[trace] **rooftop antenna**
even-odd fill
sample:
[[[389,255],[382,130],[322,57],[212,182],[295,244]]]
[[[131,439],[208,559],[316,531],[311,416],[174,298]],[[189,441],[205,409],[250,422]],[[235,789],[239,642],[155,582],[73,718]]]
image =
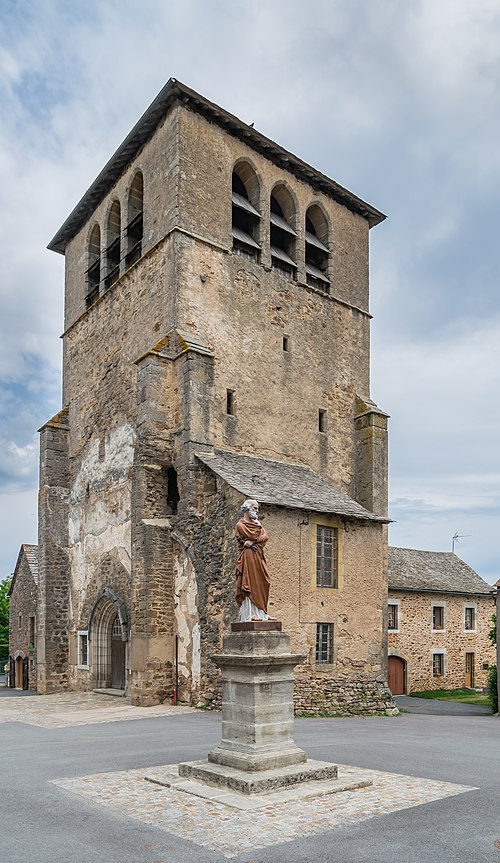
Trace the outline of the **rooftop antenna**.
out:
[[[457,531],[452,538],[452,553],[456,552],[455,551],[455,545],[458,540],[462,538],[469,537],[473,536],[471,535],[459,535]]]

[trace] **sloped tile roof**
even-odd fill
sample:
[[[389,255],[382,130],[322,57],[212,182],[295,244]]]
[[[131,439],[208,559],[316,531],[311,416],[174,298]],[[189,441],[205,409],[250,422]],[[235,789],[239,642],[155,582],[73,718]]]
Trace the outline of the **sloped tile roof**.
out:
[[[230,486],[247,498],[255,498],[262,504],[334,514],[348,518],[381,523],[387,523],[388,519],[378,516],[367,510],[347,495],[337,490],[330,480],[326,479],[304,466],[274,461],[216,449],[214,452],[196,452],[197,458]]]
[[[455,554],[451,552],[436,552],[394,547],[389,547],[388,566],[388,575],[389,589],[398,590],[425,591],[479,595],[491,593],[492,587],[480,577],[477,573]]]

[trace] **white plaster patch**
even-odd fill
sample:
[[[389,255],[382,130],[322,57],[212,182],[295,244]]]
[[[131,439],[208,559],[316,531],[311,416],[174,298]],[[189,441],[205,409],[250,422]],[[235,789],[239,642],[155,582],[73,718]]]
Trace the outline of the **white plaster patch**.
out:
[[[98,440],[94,441],[82,463],[70,495],[69,538],[69,552],[74,588],[80,595],[80,603],[84,600],[82,592],[89,577],[98,566],[103,556],[112,550],[120,549],[118,560],[130,571],[131,527],[131,494],[130,471],[133,463],[135,435],[132,426],[127,423],[112,431],[105,439],[102,451]]]
[[[193,692],[199,687],[201,672],[200,639],[200,630],[198,616],[198,596],[195,569],[189,559],[179,547],[173,557],[175,580],[175,603],[174,607],[177,627],[179,676]]]

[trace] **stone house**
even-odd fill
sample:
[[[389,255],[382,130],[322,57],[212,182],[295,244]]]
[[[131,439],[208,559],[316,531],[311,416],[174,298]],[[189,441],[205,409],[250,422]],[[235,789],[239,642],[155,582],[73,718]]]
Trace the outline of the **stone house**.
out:
[[[66,256],[62,410],[41,429],[39,531],[40,563],[39,690],[110,688],[127,691],[135,704],[151,704],[170,697],[216,705],[220,697],[218,671],[210,659],[238,612],[234,601],[235,523],[245,496],[260,499],[270,539],[266,552],[272,577],[271,611],[284,622],[295,649],[306,657],[297,670],[297,708],[306,710],[376,711],[394,707],[386,686],[387,542],[387,415],[370,400],[368,232],[385,217],[377,210],[207,99],[172,78],[146,111],[51,241],[49,248]]]
[[[388,675],[390,689],[394,695],[423,690],[486,687],[489,666],[495,662],[495,648],[487,635],[492,627],[491,618],[495,610],[495,601],[491,586],[454,553],[433,552],[402,548],[389,547],[388,652]]]
[[[25,689],[36,689],[37,675],[37,655],[36,636],[38,593],[38,545],[23,544],[19,553],[8,594],[9,598],[9,680],[10,686]]]

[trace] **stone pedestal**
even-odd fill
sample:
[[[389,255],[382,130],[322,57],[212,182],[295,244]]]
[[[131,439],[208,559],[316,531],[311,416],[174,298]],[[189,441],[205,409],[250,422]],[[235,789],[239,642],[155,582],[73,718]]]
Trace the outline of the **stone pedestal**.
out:
[[[246,794],[252,794],[274,790],[314,780],[336,779],[337,765],[321,762],[308,762],[306,753],[295,745],[293,738],[293,668],[304,656],[291,653],[289,636],[277,629],[264,631],[256,624],[249,629],[234,632],[223,640],[223,654],[212,656],[213,661],[222,669],[222,737],[218,746],[208,753],[208,761],[181,763],[178,767],[179,777],[233,789]]]

